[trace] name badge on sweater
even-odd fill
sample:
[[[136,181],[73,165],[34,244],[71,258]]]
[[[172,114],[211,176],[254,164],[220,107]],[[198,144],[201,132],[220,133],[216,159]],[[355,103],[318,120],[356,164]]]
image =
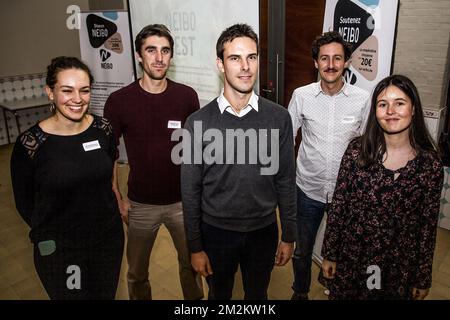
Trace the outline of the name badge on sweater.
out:
[[[181,121],[169,120],[168,123],[168,128],[172,129],[176,129],[181,128]]]
[[[94,141],[87,142],[82,144],[85,152],[90,151],[98,149],[102,148],[101,147],[98,140],[94,140]]]

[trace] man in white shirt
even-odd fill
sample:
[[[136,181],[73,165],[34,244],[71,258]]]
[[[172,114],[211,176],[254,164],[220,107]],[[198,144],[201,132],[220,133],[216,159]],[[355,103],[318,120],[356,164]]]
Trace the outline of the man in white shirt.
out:
[[[369,109],[369,92],[345,82],[342,76],[344,71],[348,66],[352,51],[350,45],[344,41],[338,32],[328,32],[316,38],[312,45],[312,57],[320,75],[320,81],[296,89],[293,94],[288,109],[293,122],[294,140],[299,128],[302,128],[302,139],[298,153],[296,174],[297,194],[297,225],[298,231],[296,247],[293,259],[294,277],[292,300],[307,300],[311,281],[311,273],[312,253],[317,232],[325,211],[327,203],[331,202],[341,159],[349,143],[353,138],[362,135]]]

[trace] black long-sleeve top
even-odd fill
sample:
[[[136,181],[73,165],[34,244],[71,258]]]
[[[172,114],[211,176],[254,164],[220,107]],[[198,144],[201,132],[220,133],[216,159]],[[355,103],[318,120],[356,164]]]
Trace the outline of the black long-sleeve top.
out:
[[[11,159],[11,174],[14,196],[17,210],[27,224],[31,227],[30,238],[33,243],[46,240],[55,240],[67,247],[83,247],[100,239],[111,228],[121,221],[116,199],[112,190],[112,174],[117,152],[112,128],[108,121],[95,115],[92,124],[84,131],[76,135],[66,136],[55,135],[46,133],[36,124],[18,137],[14,147]]]

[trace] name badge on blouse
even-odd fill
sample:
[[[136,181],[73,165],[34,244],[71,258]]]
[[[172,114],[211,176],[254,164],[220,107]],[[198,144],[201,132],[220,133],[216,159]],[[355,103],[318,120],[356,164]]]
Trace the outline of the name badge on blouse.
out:
[[[172,129],[176,129],[181,128],[181,121],[179,121],[169,120],[168,123],[168,128]]]
[[[348,117],[344,117],[342,120],[342,123],[354,123],[355,121],[355,117],[353,116],[346,116]]]
[[[101,147],[98,140],[94,140],[94,141],[87,142],[82,144],[85,152],[90,151],[98,149],[102,148]]]

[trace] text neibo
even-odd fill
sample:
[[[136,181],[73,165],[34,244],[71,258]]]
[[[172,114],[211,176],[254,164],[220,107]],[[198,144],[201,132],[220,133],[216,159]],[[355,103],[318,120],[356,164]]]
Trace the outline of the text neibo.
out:
[[[102,25],[94,24],[94,28],[92,29],[91,30],[92,36],[95,37],[101,38],[106,37],[104,38],[108,37],[108,30],[104,27],[106,26]]]
[[[104,62],[102,63],[101,64],[101,68],[104,69],[113,69],[113,65],[112,63]]]
[[[358,27],[339,27],[339,32],[341,35],[344,41],[351,43],[357,43],[359,39],[359,37],[360,31]]]

